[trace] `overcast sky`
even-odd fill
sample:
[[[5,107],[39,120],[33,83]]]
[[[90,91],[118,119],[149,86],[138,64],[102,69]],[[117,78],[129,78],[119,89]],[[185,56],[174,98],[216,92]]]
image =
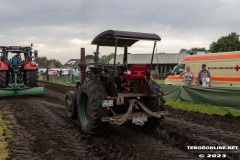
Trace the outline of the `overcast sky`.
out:
[[[40,56],[46,56],[49,58],[55,58],[64,63],[72,58],[79,58],[80,48],[85,46],[86,50],[86,54],[92,54],[95,50],[96,46],[90,45],[93,38],[102,32],[109,29],[153,33],[158,34],[162,39],[157,46],[157,52],[174,53],[178,53],[181,48],[189,49],[192,47],[204,47],[208,49],[211,42],[216,41],[219,37],[227,35],[231,32],[236,32],[240,35],[240,20],[239,18],[240,12],[239,8],[240,4],[239,0],[53,0],[52,0],[1,0],[0,11],[0,45],[25,45],[34,44],[34,49],[38,50]],[[146,42],[133,46],[132,53],[151,53],[153,43]]]

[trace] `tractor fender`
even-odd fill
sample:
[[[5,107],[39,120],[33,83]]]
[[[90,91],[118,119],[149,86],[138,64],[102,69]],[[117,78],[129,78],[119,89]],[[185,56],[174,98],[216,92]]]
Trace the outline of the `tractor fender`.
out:
[[[7,62],[0,62],[0,71],[8,70],[9,68],[9,66]]]
[[[24,70],[34,70],[38,69],[38,66],[36,62],[32,62],[28,61],[24,63]]]

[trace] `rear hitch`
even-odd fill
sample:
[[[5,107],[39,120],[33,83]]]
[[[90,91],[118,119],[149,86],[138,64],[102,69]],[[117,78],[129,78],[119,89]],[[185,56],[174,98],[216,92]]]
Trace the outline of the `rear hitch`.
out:
[[[131,99],[133,100],[129,100],[129,106],[127,112],[124,114],[119,115],[115,115],[112,117],[102,117],[101,121],[104,122],[108,122],[112,124],[116,124],[120,126],[121,125],[128,120],[132,120],[132,124],[133,123],[136,125],[140,125],[140,126],[144,125],[147,120],[148,117],[153,117],[158,118],[160,119],[164,117],[162,116],[169,114],[167,113],[169,112],[165,111],[152,112],[149,108],[139,101],[135,99]],[[135,108],[139,108],[144,112],[133,112],[134,107]]]

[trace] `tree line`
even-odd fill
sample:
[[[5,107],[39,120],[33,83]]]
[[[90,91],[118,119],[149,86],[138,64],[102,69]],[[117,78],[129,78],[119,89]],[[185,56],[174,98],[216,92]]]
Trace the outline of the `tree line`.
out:
[[[238,51],[240,50],[240,44],[239,35],[235,32],[231,32],[229,35],[220,37],[216,42],[212,42],[210,45],[208,50],[204,47],[194,47],[188,50],[184,48],[179,51],[180,53],[184,52],[197,51],[201,51],[214,53],[221,52]]]
[[[53,62],[57,68],[59,68],[63,66],[61,62],[59,60],[55,59],[47,59],[47,57],[37,57],[33,60],[37,63],[47,61],[53,61]]]

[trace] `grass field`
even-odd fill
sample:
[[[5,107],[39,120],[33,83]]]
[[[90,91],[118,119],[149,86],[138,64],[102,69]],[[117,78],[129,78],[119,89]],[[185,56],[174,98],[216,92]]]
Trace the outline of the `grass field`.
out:
[[[166,104],[173,108],[184,110],[192,111],[202,113],[208,114],[210,115],[215,114],[223,116],[230,113],[231,114],[234,116],[240,116],[240,111],[234,111],[231,109],[226,107],[212,106],[206,106],[198,104],[195,104],[187,102],[179,102],[168,100],[167,100]]]
[[[153,80],[160,84],[164,84],[164,80],[156,79]]]
[[[77,84],[73,84],[61,82],[48,81],[42,78],[44,77],[40,76],[39,77],[39,81],[41,81],[51,83],[63,85],[68,86],[75,87],[76,85]]]

